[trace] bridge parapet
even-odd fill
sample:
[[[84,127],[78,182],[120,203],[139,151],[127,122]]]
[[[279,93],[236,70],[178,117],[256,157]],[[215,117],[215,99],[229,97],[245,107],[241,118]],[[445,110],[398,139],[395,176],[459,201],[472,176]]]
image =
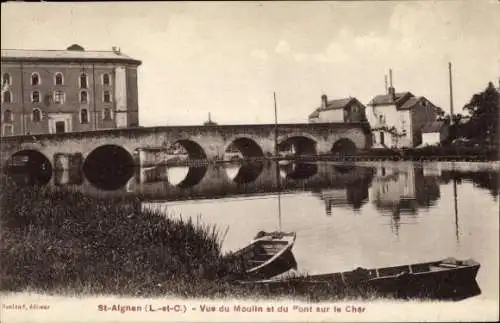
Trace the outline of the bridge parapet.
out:
[[[152,150],[158,150],[154,154],[165,151],[173,144],[180,143],[188,153],[190,158],[199,159],[218,160],[222,159],[228,147],[234,142],[245,158],[273,156],[275,152],[275,134],[277,129],[278,143],[288,142],[298,153],[313,154],[329,154],[337,141],[344,139],[349,140],[356,149],[366,148],[371,145],[371,133],[368,125],[360,123],[304,123],[300,124],[265,124],[198,126],[172,126],[127,128],[56,134],[49,134],[16,136],[0,138],[1,161],[3,166],[10,157],[25,150],[36,151],[43,155],[54,165],[55,157],[61,154],[73,155],[78,153],[84,161],[96,149],[105,146],[121,148],[131,156],[135,156],[139,152],[149,150],[148,154],[153,154]],[[143,156],[146,161],[148,156]],[[121,162],[116,159],[115,163]]]

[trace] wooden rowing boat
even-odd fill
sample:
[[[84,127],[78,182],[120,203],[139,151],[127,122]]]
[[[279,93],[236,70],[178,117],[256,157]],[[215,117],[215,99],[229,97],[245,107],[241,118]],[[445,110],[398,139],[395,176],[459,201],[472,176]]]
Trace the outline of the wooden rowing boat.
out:
[[[252,281],[240,281],[240,283],[265,285],[270,288],[284,288],[311,290],[318,286],[338,287],[360,288],[382,293],[390,293],[396,296],[426,295],[442,291],[456,291],[459,287],[477,285],[475,280],[480,267],[479,263],[473,260],[457,260],[453,258],[449,258],[437,261],[390,267],[367,269],[359,267],[355,270],[336,273],[314,275]]]
[[[283,273],[296,266],[295,258],[291,252],[293,246],[297,235],[293,232],[267,232],[261,231],[250,243],[249,245],[235,252],[232,256],[241,259],[245,270],[245,279],[251,280],[260,279],[267,279]]]

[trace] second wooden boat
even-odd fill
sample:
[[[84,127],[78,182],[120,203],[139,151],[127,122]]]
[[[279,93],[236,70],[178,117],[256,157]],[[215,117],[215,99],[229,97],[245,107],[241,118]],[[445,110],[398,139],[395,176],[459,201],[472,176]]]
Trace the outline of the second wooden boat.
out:
[[[294,290],[313,290],[318,287],[351,288],[363,288],[382,293],[390,293],[398,296],[427,295],[442,291],[458,290],[462,286],[471,286],[476,284],[476,277],[481,265],[474,260],[457,260],[452,257],[438,261],[420,263],[400,266],[366,269],[359,267],[355,270],[335,273],[292,277],[281,279],[269,279],[254,281],[239,281],[244,284],[256,284],[270,288],[278,288],[283,289],[290,288]]]
[[[246,278],[250,280],[270,278],[285,272],[297,265],[291,252],[297,235],[293,232],[267,232],[261,231],[250,243],[249,245],[235,252],[232,257],[238,257],[242,262],[245,267]]]

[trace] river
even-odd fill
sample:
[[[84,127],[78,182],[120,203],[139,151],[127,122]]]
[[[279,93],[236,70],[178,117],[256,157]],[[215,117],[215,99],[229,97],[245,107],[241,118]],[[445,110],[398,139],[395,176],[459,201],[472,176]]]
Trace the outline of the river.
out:
[[[318,189],[307,187],[307,179],[300,179],[302,187],[284,192],[245,194],[214,199],[145,202],[145,207],[159,209],[170,217],[191,217],[205,223],[216,224],[221,232],[228,230],[223,243],[224,251],[234,250],[244,246],[260,230],[272,230],[296,231],[297,239],[293,250],[298,266],[297,271],[314,274],[350,270],[357,267],[379,267],[430,261],[450,257],[461,259],[471,258],[481,262],[481,267],[477,279],[481,292],[480,298],[498,299],[499,245],[499,218],[498,209],[499,169],[498,164],[440,163],[387,163],[360,163],[354,168],[346,171],[357,174],[369,168],[373,173],[367,180],[351,180],[339,185],[326,185]],[[169,174],[173,181],[184,176],[185,170],[180,169]],[[234,179],[237,171],[233,169],[230,173]]]
[[[280,164],[268,161],[264,162],[205,165],[194,167],[171,167],[161,166],[131,171],[119,171],[106,181],[106,175],[98,172],[93,183],[78,169],[65,171],[46,177],[49,185],[72,188],[103,199],[115,196],[130,195],[140,198],[141,202],[137,207],[158,209],[168,217],[191,217],[200,222],[216,225],[221,233],[227,232],[223,241],[223,251],[228,252],[244,246],[261,230],[271,231],[279,230],[296,232],[297,238],[293,249],[298,272],[314,274],[336,272],[362,267],[383,267],[438,260],[449,257],[460,259],[474,259],[482,264],[477,279],[482,294],[473,298],[498,300],[499,294],[499,212],[498,203],[499,195],[500,163],[434,162],[415,163],[411,162],[370,162],[351,164],[320,162],[307,164],[292,162]]]

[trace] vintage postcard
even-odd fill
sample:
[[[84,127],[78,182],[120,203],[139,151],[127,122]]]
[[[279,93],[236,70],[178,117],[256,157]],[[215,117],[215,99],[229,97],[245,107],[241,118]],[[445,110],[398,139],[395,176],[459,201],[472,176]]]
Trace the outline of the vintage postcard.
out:
[[[0,230],[0,322],[298,322],[495,321],[499,319],[499,223],[500,167],[498,127],[500,123],[500,1],[321,1],[2,3],[1,17]]]

